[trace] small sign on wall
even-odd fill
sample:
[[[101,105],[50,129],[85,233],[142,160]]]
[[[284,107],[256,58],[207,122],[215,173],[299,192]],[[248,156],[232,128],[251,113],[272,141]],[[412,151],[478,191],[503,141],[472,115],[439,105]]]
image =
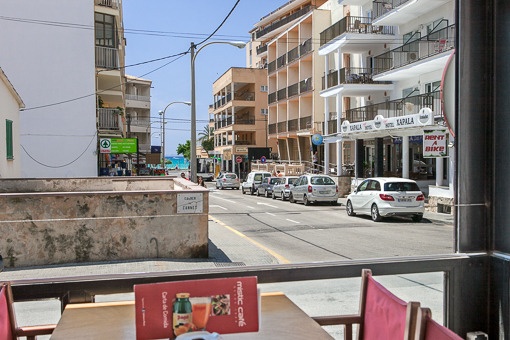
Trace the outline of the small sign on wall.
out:
[[[177,193],[177,214],[194,214],[203,213],[203,193]]]

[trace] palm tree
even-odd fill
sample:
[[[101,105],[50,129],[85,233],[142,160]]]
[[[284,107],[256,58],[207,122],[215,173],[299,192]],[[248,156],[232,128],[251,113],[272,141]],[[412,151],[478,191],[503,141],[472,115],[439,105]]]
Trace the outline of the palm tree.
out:
[[[210,139],[213,136],[214,132],[214,127],[212,127],[208,125],[206,125],[201,132],[198,133],[198,137],[199,135],[198,141],[202,141]]]

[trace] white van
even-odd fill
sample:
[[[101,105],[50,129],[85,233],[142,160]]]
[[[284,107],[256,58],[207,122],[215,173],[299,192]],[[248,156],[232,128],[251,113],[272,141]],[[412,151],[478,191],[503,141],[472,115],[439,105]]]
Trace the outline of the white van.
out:
[[[252,195],[257,191],[258,187],[262,182],[265,178],[271,177],[273,175],[269,172],[261,171],[253,171],[248,174],[246,180],[242,183],[241,187],[243,195],[247,192],[248,192]]]

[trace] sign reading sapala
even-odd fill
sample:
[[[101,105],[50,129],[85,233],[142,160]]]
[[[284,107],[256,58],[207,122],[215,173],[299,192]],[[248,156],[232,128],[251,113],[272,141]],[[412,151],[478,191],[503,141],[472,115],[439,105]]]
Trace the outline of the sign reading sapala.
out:
[[[177,193],[177,214],[192,214],[203,213],[203,193]]]

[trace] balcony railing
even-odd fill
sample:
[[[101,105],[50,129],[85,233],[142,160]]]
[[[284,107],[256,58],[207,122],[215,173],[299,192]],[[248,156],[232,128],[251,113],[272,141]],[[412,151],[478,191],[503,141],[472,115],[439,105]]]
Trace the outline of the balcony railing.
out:
[[[416,114],[424,107],[430,108],[436,116],[441,114],[440,95],[440,91],[430,92],[431,93],[422,94],[385,102],[352,109],[346,110],[346,118],[350,123],[361,122],[374,119],[376,115],[381,115],[386,118],[403,116],[405,115]]]
[[[98,120],[98,129],[103,130],[113,130],[120,131],[120,110],[116,109],[106,108],[97,108]]]
[[[372,18],[368,17],[346,16],[337,22],[320,33],[320,46],[324,45],[339,36],[345,33],[379,34],[395,35],[395,27],[391,26],[386,26],[372,25]]]
[[[293,119],[288,121],[288,131],[291,132],[298,131],[299,129],[299,123],[298,119]]]
[[[347,67],[339,70],[332,70],[326,75],[328,76],[322,78],[322,89],[330,88],[336,86],[340,84],[391,84],[391,81],[374,81],[373,76],[374,70],[370,68]],[[325,82],[327,79],[327,87],[325,87]]]
[[[255,145],[255,142],[254,142],[250,140],[236,140],[235,143],[235,145]]]
[[[289,98],[296,95],[304,93],[313,90],[312,76],[295,84],[293,84],[286,88],[281,89],[275,92],[270,93],[268,96],[268,104],[271,104],[275,102]]]
[[[307,6],[275,22],[268,26],[267,26],[263,29],[256,32],[256,37],[257,39],[289,23],[298,18],[299,18],[309,12],[315,8],[314,6]]]
[[[247,101],[255,101],[255,93],[253,92],[242,92],[238,93],[235,93],[234,96],[234,100]]]
[[[313,47],[311,38],[300,45],[294,48],[290,51],[282,55],[273,61],[268,64],[268,74],[270,74],[281,68],[289,63],[298,59],[303,56],[312,51]]]
[[[257,55],[267,52],[268,48],[268,45],[261,45],[257,47],[256,50]]]
[[[455,25],[450,25],[450,26],[434,31],[423,37],[405,44],[397,48],[374,57],[374,74],[382,73],[394,69],[402,67],[452,49],[455,47]]]
[[[118,50],[114,48],[103,47],[101,46],[95,46],[95,53],[96,67],[111,69],[119,69],[119,61]]]
[[[124,97],[128,100],[142,101],[146,102],[150,102],[150,96],[146,96],[131,94],[126,94],[126,97]]]
[[[96,0],[96,5],[108,7],[115,9],[118,9],[119,7],[119,1],[117,0]]]
[[[308,117],[301,117],[299,120],[299,130],[307,130],[312,128],[312,117],[310,116],[306,116]]]
[[[410,1],[411,0],[385,0],[385,1],[378,2],[380,1],[374,1],[372,6],[374,18],[377,18],[386,14],[390,12],[403,4],[404,4]]]

